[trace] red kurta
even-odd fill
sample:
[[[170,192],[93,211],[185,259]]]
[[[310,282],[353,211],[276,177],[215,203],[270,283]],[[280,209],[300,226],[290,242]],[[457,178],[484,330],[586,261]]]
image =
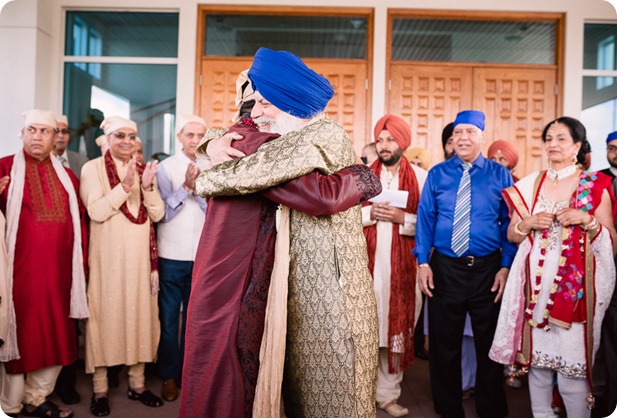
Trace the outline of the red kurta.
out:
[[[16,241],[13,281],[13,297],[16,314],[17,340],[21,358],[4,364],[6,371],[11,374],[24,373],[55,365],[69,365],[77,359],[76,330],[75,320],[69,318],[72,271],[73,227],[69,209],[68,196],[55,172],[50,159],[39,161],[25,153],[26,167],[23,199]],[[14,155],[0,159],[0,177],[10,175]],[[6,214],[9,185],[0,196],[0,209]],[[67,170],[78,194],[78,181],[72,172]]]

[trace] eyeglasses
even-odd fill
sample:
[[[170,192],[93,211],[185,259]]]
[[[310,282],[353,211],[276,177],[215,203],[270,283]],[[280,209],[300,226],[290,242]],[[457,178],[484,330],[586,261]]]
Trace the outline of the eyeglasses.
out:
[[[137,135],[135,134],[129,134],[122,132],[114,132],[113,135],[117,138],[121,140],[123,140],[128,137],[129,140],[133,141],[137,139]]]
[[[40,132],[42,136],[47,137],[52,135],[52,134],[57,132],[56,130],[45,127],[43,128],[37,128],[33,126],[28,126],[27,128],[26,126],[26,130],[29,134],[34,135],[38,132]]]
[[[66,128],[63,129],[59,130],[58,129],[58,133],[60,133],[64,135],[66,135],[70,134],[70,130]]]
[[[608,145],[610,146],[607,146],[607,152],[617,152],[617,146],[612,145]]]

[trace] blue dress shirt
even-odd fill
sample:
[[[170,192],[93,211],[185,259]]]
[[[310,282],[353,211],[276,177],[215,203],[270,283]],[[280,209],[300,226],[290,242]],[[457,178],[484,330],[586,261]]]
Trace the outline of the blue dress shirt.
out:
[[[463,256],[471,255],[478,257],[485,256],[502,249],[501,266],[509,268],[516,252],[516,246],[507,240],[507,231],[510,220],[508,210],[501,193],[503,189],[511,186],[513,182],[510,172],[500,164],[485,158],[480,154],[470,168],[471,190],[471,220],[469,249]],[[456,156],[435,166],[430,170],[421,195],[418,211],[416,238],[416,246],[413,252],[419,263],[428,263],[431,247],[450,257],[459,257],[451,250],[451,240],[455,205],[458,188],[463,171],[462,160]]]
[[[156,173],[157,184],[162,199],[165,203],[165,214],[161,222],[168,222],[175,217],[182,208],[184,202],[192,193],[186,190],[182,185],[174,191],[172,181],[166,171],[164,165],[158,165]],[[207,204],[205,199],[194,194],[193,197],[198,203],[198,204],[205,215]]]

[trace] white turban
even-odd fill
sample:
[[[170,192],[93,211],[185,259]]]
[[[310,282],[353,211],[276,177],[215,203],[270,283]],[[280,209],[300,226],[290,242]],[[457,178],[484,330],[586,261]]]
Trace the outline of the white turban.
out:
[[[22,117],[24,117],[25,121],[25,127],[33,124],[39,124],[48,126],[54,129],[58,129],[57,128],[56,116],[50,111],[44,110],[35,109],[22,113]]]
[[[232,122],[236,122],[241,118],[240,112],[240,108],[242,104],[253,99],[254,92],[252,84],[248,76],[248,70],[243,70],[239,75],[236,82],[236,96],[235,103],[238,110],[232,118]]]
[[[100,126],[104,131],[105,135],[109,135],[115,131],[119,129],[126,128],[131,129],[137,132],[137,126],[134,121],[117,116],[112,116],[104,119]]]
[[[204,127],[204,129],[207,129],[206,123],[204,119],[196,115],[178,115],[177,118],[175,128],[176,134],[180,133],[185,126],[189,123],[193,122],[198,123]]]
[[[57,115],[56,118],[56,122],[59,124],[63,124],[68,126],[68,119],[66,115]]]

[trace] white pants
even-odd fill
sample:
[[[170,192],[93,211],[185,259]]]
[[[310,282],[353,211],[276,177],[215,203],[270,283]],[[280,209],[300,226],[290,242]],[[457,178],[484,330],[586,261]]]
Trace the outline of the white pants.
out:
[[[400,373],[392,374],[388,373],[388,355],[389,349],[386,347],[379,347],[379,358],[376,395],[376,401],[379,408],[383,409],[389,404],[397,401],[401,394],[401,384],[404,373],[401,371]]]
[[[18,413],[21,411],[23,404],[30,405],[36,408],[40,405],[45,402],[47,397],[52,393],[58,376],[61,370],[62,366],[51,366],[24,374],[7,374],[2,364],[1,369],[2,379],[0,401],[2,409],[5,413]]]
[[[129,388],[134,389],[139,389],[145,387],[145,378],[144,373],[145,367],[145,363],[141,362],[130,366],[128,371],[129,383]],[[109,388],[108,386],[107,367],[96,367],[93,376],[93,389],[94,393],[107,393]]]
[[[532,412],[534,418],[557,418],[553,411],[551,405],[555,371],[531,367],[529,370],[529,386]],[[558,388],[564,402],[568,418],[589,418],[591,413],[588,407],[587,397],[590,391],[586,380],[574,379],[568,378],[557,372]]]

